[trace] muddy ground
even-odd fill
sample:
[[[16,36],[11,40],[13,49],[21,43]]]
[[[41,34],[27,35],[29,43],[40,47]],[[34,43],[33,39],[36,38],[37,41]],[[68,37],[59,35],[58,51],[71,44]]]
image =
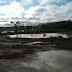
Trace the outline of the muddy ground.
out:
[[[28,56],[33,56],[35,52],[42,51],[52,50],[56,49],[60,49],[64,50],[62,49],[68,50],[72,50],[72,39],[68,38],[50,38],[46,39],[48,38],[44,39],[16,39],[18,38],[14,39],[8,38],[10,39],[0,40],[0,59],[11,59],[9,60],[17,59],[17,60],[22,58],[25,59],[27,55]]]

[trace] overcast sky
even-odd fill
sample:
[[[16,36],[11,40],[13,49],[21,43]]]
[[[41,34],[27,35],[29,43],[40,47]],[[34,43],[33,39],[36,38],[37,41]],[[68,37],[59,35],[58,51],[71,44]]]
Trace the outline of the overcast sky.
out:
[[[42,23],[52,22],[64,20],[68,20],[71,19],[72,21],[72,0],[0,0],[0,26],[2,26],[6,24],[11,20],[15,20],[15,18],[18,18],[16,20],[21,20],[25,23],[23,24],[29,24],[31,25],[34,24],[32,25]],[[22,19],[19,18],[24,18]]]

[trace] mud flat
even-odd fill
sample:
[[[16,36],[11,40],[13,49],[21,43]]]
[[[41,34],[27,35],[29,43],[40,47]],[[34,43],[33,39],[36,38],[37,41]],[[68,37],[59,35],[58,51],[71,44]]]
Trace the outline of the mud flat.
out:
[[[52,37],[50,38],[32,39],[26,38],[24,39],[20,38],[16,39],[18,38],[12,38],[14,39],[11,38],[3,40],[0,41],[0,72],[52,72],[50,71],[55,72],[60,72],[58,71],[64,72],[68,72],[69,69],[72,72],[71,68],[69,67],[72,67],[72,52],[71,54],[72,50],[72,39],[70,38],[63,38],[59,37],[59,38]],[[62,63],[64,63],[64,67],[63,65]],[[69,68],[65,68],[65,66],[67,67]],[[63,59],[65,58],[66,60]],[[61,65],[60,63],[61,61]],[[56,67],[53,67],[54,66]],[[62,71],[63,70],[65,71]]]
[[[22,39],[18,38],[20,39],[14,38],[16,39],[9,39],[2,42],[0,42],[0,59],[14,59],[21,58],[25,58],[26,55],[34,54],[35,52],[42,51],[56,50],[60,50],[58,49],[63,50],[72,50],[72,40],[69,38],[56,38],[52,37],[54,38],[46,38],[42,39],[44,38],[38,39],[23,39],[25,38]]]

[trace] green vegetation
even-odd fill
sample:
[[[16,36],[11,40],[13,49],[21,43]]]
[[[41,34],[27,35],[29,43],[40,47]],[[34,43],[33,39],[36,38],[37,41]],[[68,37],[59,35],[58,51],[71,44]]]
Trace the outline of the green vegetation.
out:
[[[68,31],[72,31],[72,21],[68,20],[70,21],[65,21],[52,23],[47,24],[49,23],[45,24],[43,24],[42,27],[42,31],[47,32],[59,32]]]
[[[0,27],[0,32],[4,31],[8,31],[9,34],[14,34],[17,30],[17,33],[48,33],[49,32],[50,33],[55,32],[59,32],[72,31],[72,21],[68,20],[70,21],[66,21],[56,22],[52,23],[40,24],[36,26],[23,26],[15,27],[17,26],[11,27]],[[14,33],[10,33],[9,31],[14,31]]]

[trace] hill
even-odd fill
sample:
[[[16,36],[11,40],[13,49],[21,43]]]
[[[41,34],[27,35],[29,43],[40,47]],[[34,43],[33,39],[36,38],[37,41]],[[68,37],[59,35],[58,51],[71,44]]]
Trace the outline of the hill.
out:
[[[70,21],[63,21],[50,23],[40,24],[36,26],[21,26],[7,27],[0,27],[0,32],[7,31],[12,31],[20,33],[40,33],[47,32],[45,33],[52,32],[61,32],[68,31],[72,31],[72,21],[68,20]],[[23,30],[24,30],[24,32],[20,32]]]

